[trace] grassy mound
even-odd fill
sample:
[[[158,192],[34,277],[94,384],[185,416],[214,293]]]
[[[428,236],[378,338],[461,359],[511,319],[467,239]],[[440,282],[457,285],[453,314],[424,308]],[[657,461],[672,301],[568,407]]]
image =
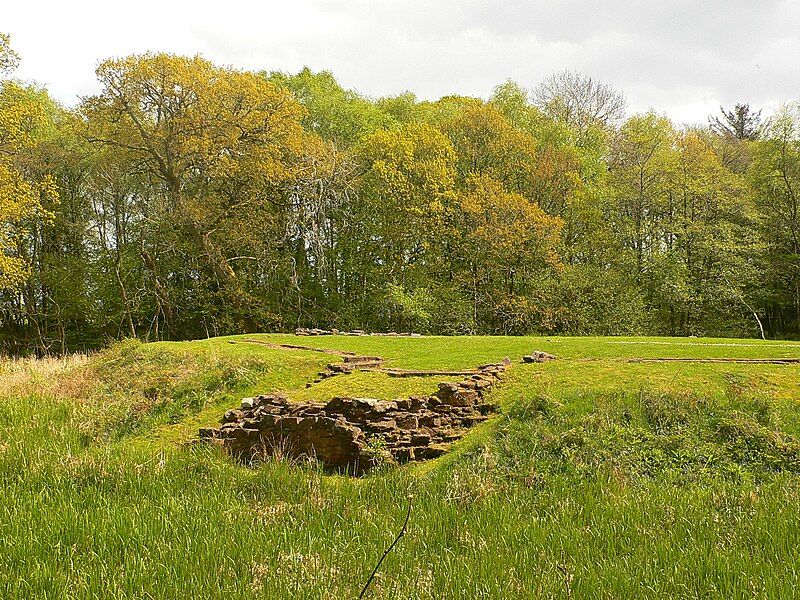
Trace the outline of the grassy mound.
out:
[[[730,340],[479,338],[305,338],[302,343],[383,356],[392,367],[461,369],[544,348],[560,359],[543,365],[514,365],[492,396],[503,412],[459,442],[455,451],[436,461],[377,472],[362,480],[323,475],[314,465],[271,461],[256,470],[238,466],[212,448],[183,445],[201,425],[211,424],[243,395],[282,390],[297,399],[343,394],[391,397],[432,391],[438,378],[395,379],[375,372],[336,377],[306,390],[305,384],[332,359],[329,355],[233,342],[241,338],[184,343],[123,343],[97,355],[60,360],[0,362],[0,596],[7,598],[355,598],[373,566],[402,523],[409,500],[413,510],[407,534],[381,568],[371,598],[659,597],[712,598],[792,597],[799,582],[796,566],[800,561],[800,368],[795,365],[625,362],[632,357],[800,357],[798,345]],[[263,336],[280,344],[292,337]]]

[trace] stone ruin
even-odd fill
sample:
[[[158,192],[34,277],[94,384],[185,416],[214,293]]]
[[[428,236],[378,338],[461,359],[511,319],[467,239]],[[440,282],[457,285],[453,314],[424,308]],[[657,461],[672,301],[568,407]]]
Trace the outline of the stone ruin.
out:
[[[226,411],[220,429],[208,428],[200,430],[201,438],[221,445],[227,452],[246,462],[252,462],[263,456],[280,455],[294,459],[306,458],[319,460],[327,470],[359,475],[376,465],[387,461],[397,463],[434,458],[446,452],[452,442],[462,437],[470,427],[486,420],[497,407],[485,399],[485,395],[502,376],[511,361],[505,358],[501,363],[483,365],[462,380],[454,383],[440,383],[435,394],[428,396],[416,396],[388,401],[364,398],[337,397],[325,402],[292,403],[283,394],[268,394],[242,400],[241,408]]]
[[[542,363],[551,361],[557,359],[557,357],[551,354],[541,351],[535,351],[530,354],[522,357],[523,363]]]
[[[309,387],[331,377],[350,374],[358,370],[376,370],[383,362],[382,358],[374,356],[345,355],[344,353],[341,357],[343,362],[329,363],[323,371],[319,372],[317,378],[312,382],[307,383],[305,387]]]
[[[300,327],[295,330],[295,336],[327,336],[331,335],[350,336],[370,336],[393,337],[422,337],[422,335],[417,333],[404,332],[400,333],[396,332],[368,332],[361,330],[341,331],[335,328],[330,330],[317,328],[308,328]]]

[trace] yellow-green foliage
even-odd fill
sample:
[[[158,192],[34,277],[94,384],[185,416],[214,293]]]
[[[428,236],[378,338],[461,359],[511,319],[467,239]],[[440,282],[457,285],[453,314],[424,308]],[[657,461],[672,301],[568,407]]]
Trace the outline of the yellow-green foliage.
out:
[[[42,208],[42,201],[54,202],[59,196],[53,179],[46,175],[36,179],[26,175],[17,163],[20,154],[35,146],[37,130],[46,125],[47,117],[43,103],[29,90],[12,81],[0,80],[0,225],[0,291],[18,288],[29,275],[30,261],[24,250],[25,240],[33,228],[53,216]],[[0,74],[14,64],[6,36],[0,36]]]

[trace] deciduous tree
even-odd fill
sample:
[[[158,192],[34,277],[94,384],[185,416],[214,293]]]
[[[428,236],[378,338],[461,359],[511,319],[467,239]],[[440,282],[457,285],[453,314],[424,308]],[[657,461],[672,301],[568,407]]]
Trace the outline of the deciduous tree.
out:
[[[248,230],[255,216],[263,216],[282,201],[285,186],[295,177],[305,138],[301,123],[305,111],[289,92],[255,74],[217,67],[200,57],[189,58],[165,54],[146,54],[107,61],[100,65],[96,73],[104,89],[100,94],[85,101],[82,110],[90,126],[88,136],[95,144],[113,146],[128,157],[132,168],[147,175],[164,192],[170,219],[185,230],[205,259],[213,274],[235,306],[243,311],[247,301],[245,288],[224,248],[224,242],[232,231]]]

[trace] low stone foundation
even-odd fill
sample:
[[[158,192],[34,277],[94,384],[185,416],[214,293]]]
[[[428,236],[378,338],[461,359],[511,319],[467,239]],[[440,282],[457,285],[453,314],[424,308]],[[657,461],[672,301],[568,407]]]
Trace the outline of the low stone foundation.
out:
[[[373,370],[379,367],[384,361],[379,357],[374,356],[342,355],[343,362],[339,363],[329,363],[324,370],[320,372],[314,382],[307,383],[306,387],[310,387],[328,378],[333,377],[338,375],[349,374],[359,370]]]
[[[530,354],[523,356],[522,361],[525,363],[540,363],[552,361],[557,359],[557,357],[551,354],[541,351],[535,351]]]
[[[372,336],[395,337],[422,337],[421,334],[416,333],[404,332],[400,333],[396,332],[367,332],[362,330],[342,331],[335,329],[330,330],[315,328],[297,328],[294,335],[301,336],[325,336],[329,335],[352,336]]]
[[[325,403],[292,403],[282,394],[270,394],[243,399],[240,409],[226,411],[220,429],[202,429],[199,437],[220,444],[235,457],[251,462],[261,456],[280,455],[295,459],[306,457],[318,460],[329,470],[359,475],[384,460],[400,463],[437,457],[448,450],[449,444],[463,436],[470,427],[487,419],[496,409],[495,405],[485,401],[484,396],[501,377],[511,361],[506,358],[502,363],[483,365],[475,373],[456,383],[440,383],[438,391],[432,396],[417,396],[389,401],[364,398],[336,397]]]

